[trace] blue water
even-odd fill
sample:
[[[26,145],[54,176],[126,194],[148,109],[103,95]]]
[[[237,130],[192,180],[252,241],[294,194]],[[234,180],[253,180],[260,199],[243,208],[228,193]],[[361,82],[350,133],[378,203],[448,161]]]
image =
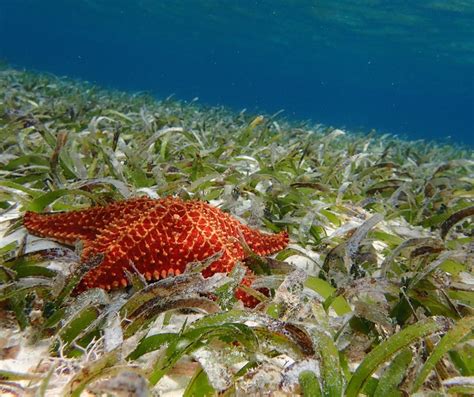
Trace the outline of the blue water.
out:
[[[474,145],[474,0],[441,1],[361,0],[267,0],[263,1],[227,0],[0,0],[0,59],[16,66],[84,79],[108,87],[133,91],[145,90],[162,98],[174,93],[176,98],[186,100],[198,97],[201,103],[269,113],[285,109],[284,115],[291,119],[307,119],[347,129],[396,133],[412,139],[432,139]]]

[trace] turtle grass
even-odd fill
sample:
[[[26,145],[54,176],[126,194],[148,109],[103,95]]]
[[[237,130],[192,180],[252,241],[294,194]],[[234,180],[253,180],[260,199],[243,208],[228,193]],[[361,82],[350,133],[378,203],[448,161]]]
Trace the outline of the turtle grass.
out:
[[[47,340],[51,357],[45,370],[25,373],[0,369],[3,386],[19,393],[28,390],[44,396],[54,392],[77,397],[85,388],[94,393],[132,390],[138,397],[158,392],[165,376],[185,378],[184,396],[256,394],[263,390],[306,395],[399,395],[418,392],[472,393],[474,305],[473,180],[474,159],[471,149],[421,141],[409,142],[390,135],[351,133],[306,122],[288,122],[279,115],[252,115],[168,99],[159,101],[148,95],[106,91],[87,83],[5,68],[0,70],[0,207],[8,229],[0,247],[0,295],[3,330],[20,328],[32,346]],[[141,195],[156,197],[170,195],[209,201],[256,227],[270,231],[288,230],[292,244],[273,258],[261,258],[253,254],[248,264],[258,275],[248,292],[262,301],[255,309],[245,309],[232,295],[246,271],[240,264],[229,274],[203,279],[199,271],[214,259],[192,266],[185,274],[148,285],[138,273],[127,274],[134,287],[110,294],[94,289],[75,297],[70,294],[89,268],[100,263],[101,257],[79,264],[80,246],[37,249],[20,226],[23,211],[64,211]],[[269,288],[270,297],[257,292],[258,288]]]

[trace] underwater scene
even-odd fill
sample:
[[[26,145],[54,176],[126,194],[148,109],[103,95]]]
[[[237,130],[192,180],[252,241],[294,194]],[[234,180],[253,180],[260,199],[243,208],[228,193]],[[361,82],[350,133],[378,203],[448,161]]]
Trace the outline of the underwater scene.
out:
[[[326,0],[222,1],[213,0],[0,0],[0,396],[376,396],[474,396],[474,2],[469,0],[438,1]]]
[[[130,92],[145,91],[161,99],[173,95],[176,99],[190,102],[197,97],[202,104],[270,114],[283,110],[282,117],[299,121],[308,119],[340,128],[396,134],[412,139],[438,140],[474,145],[474,3],[469,0],[438,1],[434,0],[408,1],[356,0],[187,0],[177,1],[141,0],[1,0],[0,5],[0,59],[21,67],[94,82],[101,86]]]

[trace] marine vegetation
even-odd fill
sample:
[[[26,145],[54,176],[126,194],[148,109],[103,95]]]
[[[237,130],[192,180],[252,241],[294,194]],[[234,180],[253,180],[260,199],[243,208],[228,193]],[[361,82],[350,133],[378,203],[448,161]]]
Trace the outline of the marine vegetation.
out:
[[[388,134],[346,132],[314,123],[285,120],[280,112],[273,115],[254,115],[170,99],[158,100],[149,95],[107,91],[90,84],[43,74],[18,71],[4,66],[0,71],[0,233],[0,391],[14,395],[127,395],[132,396],[169,395],[199,396],[266,395],[344,396],[465,395],[474,394],[474,223],[474,157],[471,149],[441,143],[407,141]],[[157,203],[178,203],[183,209],[199,203],[198,219],[212,224],[216,234],[232,235],[231,252],[225,246],[192,258],[181,253],[172,238],[159,240],[159,249],[181,260],[179,270],[156,274],[133,251],[116,262],[124,273],[110,291],[93,287],[108,285],[86,281],[110,260],[106,244],[124,244],[137,230],[130,225]],[[86,217],[88,234],[65,237],[58,232],[67,226],[76,232],[85,224],[70,215],[105,211],[111,219]],[[278,243],[262,248],[246,235],[248,229],[275,235]],[[123,202],[132,204],[131,217],[123,216]],[[120,225],[121,240],[114,241],[114,221]],[[55,233],[65,245],[48,239]],[[237,228],[231,234],[224,230],[231,224]],[[246,306],[238,297],[252,300]],[[47,228],[37,224],[46,218]],[[236,252],[234,261],[225,257]]]

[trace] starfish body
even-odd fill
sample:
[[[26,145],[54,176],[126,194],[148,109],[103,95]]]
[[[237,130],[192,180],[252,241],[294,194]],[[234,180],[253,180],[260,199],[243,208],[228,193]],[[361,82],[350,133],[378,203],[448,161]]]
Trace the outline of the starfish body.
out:
[[[106,206],[61,213],[44,213],[26,212],[23,222],[28,231],[36,235],[53,239],[59,242],[71,245],[78,241],[84,242],[81,261],[85,262],[99,254],[103,254],[102,262],[86,274],[77,288],[77,291],[97,287],[109,290],[127,286],[128,281],[124,273],[125,268],[132,271],[132,264],[148,280],[154,280],[180,274],[185,270],[187,264],[194,261],[201,261],[221,251],[221,256],[202,272],[207,277],[217,272],[229,272],[238,261],[245,259],[246,255],[239,240],[242,236],[252,251],[259,255],[267,255],[285,248],[288,243],[288,236],[286,232],[275,234],[264,234],[243,224],[223,211],[202,201],[183,201],[178,198],[169,197],[163,199],[155,200],[147,198],[140,198],[116,202]],[[245,294],[239,289],[236,295],[245,301]],[[244,285],[250,284],[244,280]]]

